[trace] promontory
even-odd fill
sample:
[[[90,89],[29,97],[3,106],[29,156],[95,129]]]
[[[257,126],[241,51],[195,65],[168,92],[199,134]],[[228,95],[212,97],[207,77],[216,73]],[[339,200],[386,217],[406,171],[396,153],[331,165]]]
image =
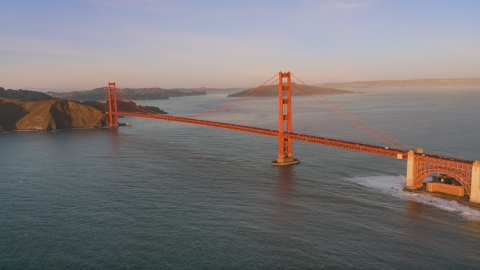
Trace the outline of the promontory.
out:
[[[84,128],[103,127],[109,125],[109,119],[105,113],[108,107],[106,103],[91,101],[82,102],[55,98],[43,93],[34,91],[5,89],[0,86],[0,132],[12,130],[39,130],[43,131],[74,128]],[[165,112],[156,107],[150,106],[141,106],[131,102],[118,101],[118,107],[120,111],[135,112],[139,112],[146,109],[156,113],[165,114]]]

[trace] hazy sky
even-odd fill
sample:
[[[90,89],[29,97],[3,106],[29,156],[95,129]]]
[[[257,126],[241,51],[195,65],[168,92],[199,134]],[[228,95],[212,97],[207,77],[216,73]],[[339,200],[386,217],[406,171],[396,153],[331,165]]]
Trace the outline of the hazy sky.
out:
[[[279,71],[290,71],[308,84],[360,80],[480,77],[480,1],[404,0],[370,0],[280,1],[221,0],[217,1],[105,0],[0,0],[0,87],[19,89],[91,89],[115,81],[122,87],[230,87],[259,85]]]

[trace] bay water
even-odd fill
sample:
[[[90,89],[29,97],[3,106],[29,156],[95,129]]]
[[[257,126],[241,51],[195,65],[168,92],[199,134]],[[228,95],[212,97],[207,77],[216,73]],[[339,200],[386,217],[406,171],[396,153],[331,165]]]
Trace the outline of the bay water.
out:
[[[0,134],[0,269],[376,269],[480,269],[480,212],[456,202],[427,195],[404,192],[406,161],[294,141],[293,154],[302,161],[298,166],[274,167],[268,163],[276,158],[276,138],[239,132],[158,120],[124,117],[120,122],[130,122],[133,127],[67,130],[51,132],[9,132]],[[366,89],[364,94],[329,96],[331,100],[373,126],[414,148],[421,147],[427,152],[480,160],[480,87],[443,87],[439,88],[400,88]],[[155,105],[173,115],[192,114],[230,102],[229,92],[212,92],[205,96],[186,97],[155,101],[140,101],[140,105]]]

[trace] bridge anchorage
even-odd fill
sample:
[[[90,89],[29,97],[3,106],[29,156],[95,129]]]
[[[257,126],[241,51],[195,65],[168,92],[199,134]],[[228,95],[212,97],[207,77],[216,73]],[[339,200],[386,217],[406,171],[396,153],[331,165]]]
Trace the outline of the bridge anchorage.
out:
[[[278,154],[276,159],[269,164],[273,166],[281,166],[297,164],[301,162],[293,156],[292,145],[293,140],[380,155],[407,161],[406,179],[405,188],[412,190],[422,187],[426,178],[436,173],[445,174],[455,179],[461,186],[450,186],[439,183],[433,183],[437,191],[455,190],[468,194],[470,202],[480,204],[480,162],[425,153],[421,148],[415,151],[408,146],[398,141],[361,120],[321,95],[290,72],[279,72],[260,86],[225,104],[211,110],[187,116],[164,115],[147,107],[138,106],[119,88],[117,92],[118,84],[109,82],[107,87],[108,101],[108,114],[111,127],[119,127],[118,119],[120,115],[186,123],[258,134],[277,138],[278,146]],[[296,95],[296,100],[295,109],[304,112],[296,121],[295,133],[292,129],[292,94]],[[121,108],[117,108],[117,93],[122,99]],[[232,116],[231,112],[240,114],[238,119]],[[304,121],[303,117],[308,114],[312,117]],[[263,126],[259,121],[268,121]],[[319,106],[322,110],[317,111],[315,106]],[[256,117],[259,112],[263,117]],[[313,103],[306,104],[307,99]],[[245,103],[249,108],[244,108]]]
[[[480,161],[471,161],[445,157],[424,153],[420,147],[417,151],[411,150],[408,151],[406,183],[406,189],[411,190],[418,189],[422,187],[425,179],[430,175],[437,173],[445,174],[453,178],[462,185],[457,187],[460,191],[460,195],[463,195],[464,190],[469,196],[469,201],[475,203],[480,203]],[[455,186],[451,186],[446,184],[440,184],[438,188],[438,192],[456,193]]]

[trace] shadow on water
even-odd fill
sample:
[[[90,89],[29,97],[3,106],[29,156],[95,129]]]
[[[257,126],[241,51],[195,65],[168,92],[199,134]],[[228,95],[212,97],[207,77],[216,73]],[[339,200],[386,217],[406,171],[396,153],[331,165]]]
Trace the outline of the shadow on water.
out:
[[[480,240],[480,221],[478,220],[468,220],[467,225],[468,232],[469,232],[477,238],[479,238]]]
[[[417,202],[407,200],[405,203],[405,211],[406,215],[404,216],[403,225],[403,241],[409,246],[417,248],[421,248],[427,246],[431,239],[432,235],[432,230],[428,228],[431,227],[432,221],[429,217],[431,217],[428,210],[428,206]]]
[[[274,168],[277,173],[275,188],[272,194],[272,198],[271,203],[272,203],[269,221],[271,230],[276,236],[274,238],[280,241],[290,242],[293,232],[292,228],[297,221],[297,209],[295,183],[295,175],[293,166],[280,166]]]
[[[119,134],[119,128],[110,128],[108,132],[109,132],[108,140],[109,140],[111,148],[110,146],[110,148],[112,152],[112,154],[118,154],[118,151],[119,153],[121,147],[119,145],[120,141]]]
[[[439,259],[442,254],[457,252],[463,254],[467,254],[465,258],[472,258],[477,261],[475,253],[478,245],[480,230],[480,222],[476,220],[460,219],[456,218],[456,213],[451,213],[450,219],[442,210],[437,209],[432,206],[412,201],[405,201],[405,217],[403,227],[403,241],[406,245],[406,250],[421,250],[424,256]],[[452,220],[456,224],[452,227]],[[463,243],[458,246],[457,241]]]
[[[408,200],[405,203],[405,211],[408,215],[409,217],[420,218],[428,214],[427,210],[424,208],[427,207],[423,204],[416,202]]]
[[[276,197],[276,201],[286,205],[290,205],[294,201],[295,193],[296,192],[294,188],[295,177],[294,170],[293,166],[280,166],[276,168],[278,168],[277,187]]]

